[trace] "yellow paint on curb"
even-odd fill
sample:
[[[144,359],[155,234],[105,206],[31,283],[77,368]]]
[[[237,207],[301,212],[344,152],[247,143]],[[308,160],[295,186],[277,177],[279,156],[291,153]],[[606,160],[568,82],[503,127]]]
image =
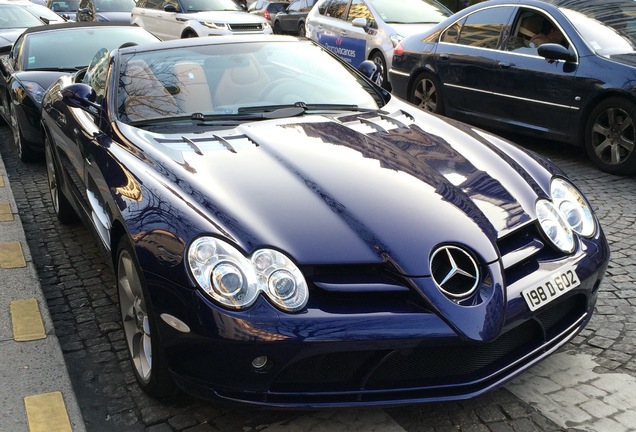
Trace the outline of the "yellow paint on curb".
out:
[[[14,217],[9,203],[0,203],[0,222],[9,222],[14,220]]]
[[[26,264],[21,245],[19,242],[2,242],[0,245],[0,268],[8,269],[11,268],[19,268],[26,267]]]
[[[50,393],[26,396],[24,400],[28,423],[30,432],[72,432],[71,425],[61,392],[54,392]]]
[[[36,299],[27,299],[25,300],[16,300],[11,302],[10,307],[14,340],[18,342],[23,342],[44,339],[46,335],[39,307]]]

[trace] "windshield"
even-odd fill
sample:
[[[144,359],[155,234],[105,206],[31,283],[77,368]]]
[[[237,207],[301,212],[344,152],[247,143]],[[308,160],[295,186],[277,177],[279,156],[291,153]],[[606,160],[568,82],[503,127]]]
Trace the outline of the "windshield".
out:
[[[182,3],[185,12],[212,11],[243,11],[243,9],[239,6],[232,0],[183,0]]]
[[[120,121],[133,122],[170,117],[189,117],[221,116],[236,117],[239,113],[267,111],[286,106],[307,106],[309,111],[313,105],[358,107],[368,109],[377,109],[381,98],[368,83],[319,47],[310,42],[293,40],[286,42],[236,43],[166,49],[131,54],[121,57],[118,102]]]
[[[127,27],[114,26],[110,27],[94,27],[61,29],[55,30],[55,43],[51,43],[51,33],[47,31],[32,33],[25,39],[25,44],[22,55],[26,62],[24,70],[43,69],[75,69],[85,67],[90,63],[96,52],[105,47],[111,50],[117,48],[123,44],[129,42],[139,43],[155,42],[159,40],[148,32],[138,27]]]
[[[71,0],[61,1],[55,0],[52,2],[50,2],[50,9],[57,13],[62,12],[70,12],[75,13],[79,7],[80,0]]]
[[[593,2],[579,2],[580,6],[576,10],[564,8],[560,9],[577,30],[583,39],[587,42],[588,46],[598,54],[604,56],[634,52],[636,45],[636,1],[611,1],[600,3]]]
[[[451,14],[449,10],[441,4],[433,0],[369,0],[383,21],[387,23],[394,23],[398,24],[403,23],[407,24],[422,23],[436,23],[440,22]]]
[[[64,22],[64,20],[57,14],[51,10],[44,6],[36,4],[25,4],[21,7],[23,7],[37,17],[43,18],[51,22]]]
[[[0,29],[25,28],[42,25],[44,23],[26,10],[18,6],[10,5],[4,5],[0,5]]]

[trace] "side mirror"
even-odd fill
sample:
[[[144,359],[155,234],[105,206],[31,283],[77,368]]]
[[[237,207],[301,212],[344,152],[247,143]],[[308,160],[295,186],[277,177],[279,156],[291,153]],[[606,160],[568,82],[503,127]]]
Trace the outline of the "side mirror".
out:
[[[360,18],[356,18],[352,21],[352,25],[355,27],[357,27],[362,28],[366,30],[367,26],[367,21],[365,18],[359,17]]]
[[[80,108],[92,114],[95,114],[97,110],[101,109],[100,105],[96,103],[96,94],[93,88],[86,84],[82,83],[75,83],[61,89],[62,99],[64,103],[70,106]]]
[[[537,51],[539,55],[549,60],[563,60],[567,62],[572,62],[576,61],[576,56],[572,53],[566,48],[559,44],[551,43],[547,43],[539,46]]]
[[[167,12],[172,13],[176,13],[178,12],[178,8],[173,4],[166,4],[164,7],[164,11]]]
[[[382,86],[383,80],[383,71],[381,66],[370,60],[364,60],[356,69],[361,73],[367,78],[379,86]]]

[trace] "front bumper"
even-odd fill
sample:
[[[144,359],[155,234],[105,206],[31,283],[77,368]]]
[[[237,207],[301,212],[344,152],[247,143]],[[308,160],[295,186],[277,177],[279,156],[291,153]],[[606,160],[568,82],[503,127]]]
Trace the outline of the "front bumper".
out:
[[[496,388],[548,356],[575,336],[590,320],[609,257],[609,250],[604,239],[587,243],[580,254],[560,260],[543,263],[540,268],[506,287],[507,304],[493,314],[505,314],[504,326],[496,339],[486,342],[470,341],[458,334],[446,320],[432,311],[414,307],[410,310],[390,311],[372,313],[356,311],[356,304],[342,305],[340,311],[309,308],[305,313],[290,315],[278,311],[262,298],[249,311],[233,312],[220,309],[196,291],[169,299],[164,295],[152,297],[156,315],[168,313],[188,323],[192,331],[186,334],[178,332],[159,320],[161,337],[175,381],[186,392],[202,398],[281,408],[330,408],[356,406],[390,406],[426,402],[468,399]],[[533,313],[528,310],[520,291],[556,268],[576,264],[581,285]],[[151,286],[150,292],[171,291],[165,286]],[[152,284],[152,275],[146,278]]]

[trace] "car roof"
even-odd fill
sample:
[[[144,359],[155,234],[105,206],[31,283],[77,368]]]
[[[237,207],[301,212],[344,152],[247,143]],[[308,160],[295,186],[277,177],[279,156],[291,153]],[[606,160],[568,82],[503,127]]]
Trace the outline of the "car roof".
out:
[[[35,33],[45,31],[55,31],[59,30],[76,28],[95,27],[118,27],[135,28],[133,27],[142,28],[135,25],[122,23],[112,22],[108,22],[82,21],[78,22],[74,21],[67,22],[53,25],[46,25],[31,27],[25,30],[24,34]]]

